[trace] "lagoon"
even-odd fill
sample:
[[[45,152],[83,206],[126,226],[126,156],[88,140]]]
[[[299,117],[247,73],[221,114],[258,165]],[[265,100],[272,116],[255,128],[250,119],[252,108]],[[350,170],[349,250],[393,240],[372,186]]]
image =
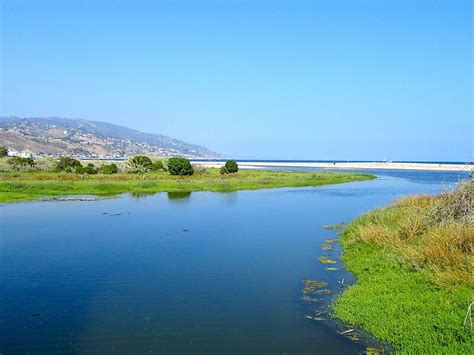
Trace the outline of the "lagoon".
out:
[[[329,320],[315,321],[304,317],[327,309],[327,305],[340,290],[338,280],[353,281],[340,262],[334,265],[339,270],[331,271],[317,259],[322,256],[338,259],[339,249],[325,251],[320,247],[326,238],[334,239],[338,233],[321,227],[350,221],[362,213],[384,205],[404,195],[418,193],[436,193],[466,175],[443,172],[404,171],[378,173],[380,179],[308,188],[287,188],[225,193],[197,192],[184,194],[122,195],[118,198],[93,201],[52,201],[6,204],[0,206],[0,315],[0,353],[146,353],[183,353],[206,354],[239,353],[332,353],[336,354],[360,352],[371,342],[370,338],[354,342],[336,332],[342,326]],[[309,303],[302,300],[303,278],[327,282],[334,294],[321,296],[321,302]]]

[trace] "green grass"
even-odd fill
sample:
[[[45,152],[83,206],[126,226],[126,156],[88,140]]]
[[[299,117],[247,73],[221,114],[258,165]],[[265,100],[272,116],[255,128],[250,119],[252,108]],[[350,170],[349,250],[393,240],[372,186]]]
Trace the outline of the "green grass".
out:
[[[202,191],[229,192],[239,190],[250,190],[266,188],[316,186],[374,179],[374,175],[366,174],[356,174],[332,172],[291,172],[260,170],[243,170],[233,174],[222,177],[217,169],[209,169],[205,172],[186,177],[172,176],[164,172],[140,174],[129,174],[125,173],[110,175],[101,174],[86,176],[81,179],[81,175],[63,173],[34,171],[28,172],[8,172],[0,173],[0,202],[28,201],[47,198],[48,196],[75,195],[115,196],[121,193],[132,192],[140,193],[190,191]]]
[[[389,343],[400,353],[470,354],[474,348],[474,330],[463,324],[469,302],[474,302],[473,261],[474,228],[472,221],[473,182],[462,185],[455,193],[448,192],[439,197],[418,196],[404,199],[392,206],[369,213],[354,221],[344,232],[340,241],[344,250],[343,259],[346,266],[356,277],[356,284],[348,289],[334,302],[334,316],[353,326],[360,326],[380,340]],[[440,210],[447,211],[442,219],[437,218]],[[460,198],[466,196],[463,203]]]

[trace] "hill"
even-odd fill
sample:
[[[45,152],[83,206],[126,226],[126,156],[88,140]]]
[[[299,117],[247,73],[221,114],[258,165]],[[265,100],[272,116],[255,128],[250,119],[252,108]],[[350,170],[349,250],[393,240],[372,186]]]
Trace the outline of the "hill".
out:
[[[110,123],[80,119],[52,118],[34,118],[0,117],[0,145],[4,145],[9,149],[25,153],[31,153],[35,155],[67,155],[90,158],[111,157],[117,158],[140,154],[144,154],[160,156],[183,156],[189,158],[216,158],[221,156],[202,146],[188,143],[159,134],[145,133]]]

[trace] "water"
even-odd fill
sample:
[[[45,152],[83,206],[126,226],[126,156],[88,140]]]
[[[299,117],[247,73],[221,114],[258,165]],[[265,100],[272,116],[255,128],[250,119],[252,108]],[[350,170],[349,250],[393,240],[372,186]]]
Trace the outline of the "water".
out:
[[[327,281],[333,290],[338,291],[338,279],[352,280],[344,270],[329,271],[316,258],[328,254],[320,249],[325,238],[335,238],[335,232],[323,229],[323,225],[347,222],[364,212],[383,205],[401,196],[414,193],[436,193],[445,185],[454,183],[458,179],[448,174],[426,177],[427,172],[410,172],[406,179],[387,175],[377,180],[313,188],[259,190],[230,193],[194,192],[190,194],[159,194],[143,197],[124,195],[116,199],[93,201],[66,201],[7,204],[0,206],[0,354],[31,353],[147,353],[217,354],[244,353],[275,354],[356,353],[364,350],[365,342],[353,342],[338,334],[334,323],[329,321],[315,322],[304,317],[327,304],[333,296],[325,296],[322,305],[309,305],[301,299],[302,278]]]

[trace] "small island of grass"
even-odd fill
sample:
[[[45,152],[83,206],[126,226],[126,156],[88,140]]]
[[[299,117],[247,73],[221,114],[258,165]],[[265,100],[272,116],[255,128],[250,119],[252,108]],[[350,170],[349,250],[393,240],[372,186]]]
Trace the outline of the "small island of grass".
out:
[[[167,168],[166,160],[163,165],[155,163],[159,168],[153,169],[152,162],[145,159],[131,159],[128,163],[118,167],[111,167],[109,162],[89,162],[83,167],[76,161],[71,160],[57,168],[57,162],[49,165],[43,162],[37,163],[33,166],[28,165],[32,162],[15,162],[17,169],[11,169],[11,164],[3,162],[0,167],[6,167],[0,173],[0,202],[14,202],[47,199],[53,196],[76,195],[93,195],[109,197],[128,192],[143,193],[193,191],[230,192],[240,190],[250,190],[267,188],[290,187],[307,187],[375,179],[374,175],[332,172],[293,172],[262,170],[240,170],[235,173],[231,173],[217,169],[207,169],[197,166],[193,167],[191,175],[188,169],[184,175],[171,175]],[[108,172],[113,169],[113,173]]]

